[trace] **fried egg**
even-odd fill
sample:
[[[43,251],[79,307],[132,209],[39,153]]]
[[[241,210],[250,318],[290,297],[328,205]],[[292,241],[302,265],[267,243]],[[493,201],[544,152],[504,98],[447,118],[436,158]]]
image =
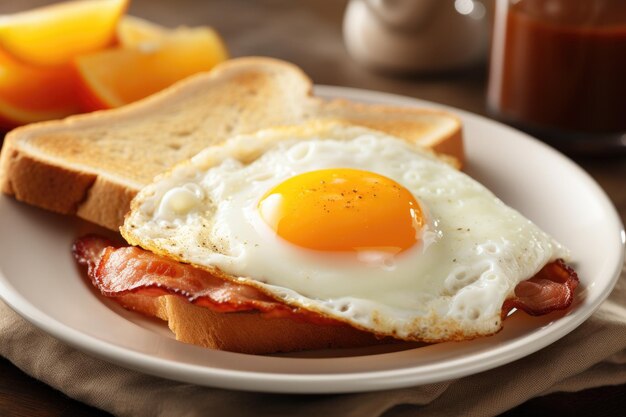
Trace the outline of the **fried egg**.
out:
[[[388,335],[407,340],[437,341],[466,339],[497,332],[501,327],[501,308],[519,282],[531,277],[550,261],[568,256],[567,250],[526,218],[502,202],[481,184],[437,158],[434,154],[407,141],[372,130],[336,123],[314,123],[303,126],[271,129],[233,138],[220,145],[208,148],[143,189],[134,200],[121,232],[129,243],[211,271],[217,269],[239,283],[251,285],[291,306],[304,308],[382,336]]]

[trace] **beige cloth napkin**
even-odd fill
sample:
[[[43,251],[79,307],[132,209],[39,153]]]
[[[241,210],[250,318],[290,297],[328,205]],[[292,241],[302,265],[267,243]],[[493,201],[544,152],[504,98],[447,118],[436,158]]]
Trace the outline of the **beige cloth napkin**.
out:
[[[531,398],[557,391],[576,391],[593,387],[626,383],[626,268],[613,293],[595,314],[575,331],[539,352],[504,366],[472,376],[442,383],[381,392],[334,395],[283,395],[240,392],[203,387],[171,381],[128,370],[91,357],[60,342],[34,327],[0,301],[0,353],[27,373],[76,399],[120,416],[276,416],[304,415],[319,416],[390,416],[413,415],[418,408],[420,416],[460,415],[469,416],[489,416],[503,412]]]

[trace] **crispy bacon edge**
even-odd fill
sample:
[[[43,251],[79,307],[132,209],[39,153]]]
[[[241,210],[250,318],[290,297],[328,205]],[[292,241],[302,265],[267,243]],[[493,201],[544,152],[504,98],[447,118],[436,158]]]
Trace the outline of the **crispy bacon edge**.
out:
[[[121,246],[106,238],[95,235],[87,235],[76,240],[72,247],[72,253],[79,265],[86,267],[87,274],[93,285],[105,296],[119,302],[124,306],[123,296],[131,294],[150,297],[156,297],[166,295],[174,295],[185,298],[188,302],[220,313],[243,312],[257,312],[266,318],[288,318],[321,325],[338,325],[345,326],[345,323],[323,316],[311,311],[287,305],[270,297],[256,288],[242,284],[238,284],[212,275],[206,271],[187,264],[183,264],[145,250],[135,247]],[[117,263],[119,259],[112,261],[117,251],[132,250],[148,257],[154,264],[149,267],[152,274],[176,275],[181,272],[189,272],[196,281],[205,281],[208,287],[213,287],[216,291],[198,295],[201,291],[194,291],[187,285],[177,287],[161,282],[153,282],[132,287],[123,285],[117,288],[111,288],[111,284],[106,282],[107,274],[111,275],[110,263]],[[120,267],[125,272],[130,272],[135,265],[127,263]]]
[[[502,318],[506,317],[513,308],[519,309],[531,315],[536,316],[544,315],[554,311],[568,309],[573,302],[575,291],[579,284],[579,279],[575,271],[570,267],[561,258],[551,262],[546,265],[535,275],[531,278],[521,282],[517,285],[514,291],[514,297],[506,300],[503,305],[502,312]]]

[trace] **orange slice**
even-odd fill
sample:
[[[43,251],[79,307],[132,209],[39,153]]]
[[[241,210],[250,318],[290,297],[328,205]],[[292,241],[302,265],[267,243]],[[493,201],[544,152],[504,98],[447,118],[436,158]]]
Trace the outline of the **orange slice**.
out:
[[[92,110],[116,107],[138,100],[161,90],[177,81],[195,73],[209,70],[228,57],[225,46],[216,32],[209,28],[181,28],[170,31],[160,39],[137,42],[135,47],[120,47],[77,57],[75,62],[82,84],[81,89],[86,110]]]
[[[75,92],[76,88],[77,78],[74,68],[68,64],[63,66],[43,69],[24,65],[14,60],[4,52],[0,51],[0,125],[6,129],[33,122],[61,118],[80,111],[80,103]]]
[[[161,42],[167,35],[171,33],[171,30],[159,25],[137,17],[127,15],[122,17],[117,27],[116,36],[117,34],[117,40],[120,46],[128,48],[132,48],[139,47],[142,43],[149,42]]]
[[[79,0],[39,8],[11,15],[1,16],[0,21],[0,47],[17,59],[28,64],[44,66],[57,66],[68,62],[75,56],[101,49],[114,43],[117,22],[127,7],[129,0]]]

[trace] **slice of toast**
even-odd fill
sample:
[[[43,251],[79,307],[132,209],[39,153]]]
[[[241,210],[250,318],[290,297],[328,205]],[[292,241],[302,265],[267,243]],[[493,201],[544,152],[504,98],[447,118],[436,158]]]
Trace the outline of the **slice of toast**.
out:
[[[336,119],[365,126],[409,139],[447,155],[460,167],[463,156],[461,125],[457,117],[445,112],[413,108],[361,104],[342,100],[324,100],[311,95],[312,82],[300,69],[291,64],[271,58],[236,58],[217,66],[213,71],[194,76],[142,101],[117,109],[70,117],[64,120],[40,123],[16,129],[7,135],[0,157],[0,190],[26,203],[61,213],[74,215],[116,231],[121,224],[134,195],[155,176],[177,163],[189,158],[208,145],[218,143],[233,135],[252,132],[267,127],[296,124],[313,119]]]
[[[204,347],[241,353],[260,354],[334,348],[351,348],[399,342],[391,338],[378,338],[372,334],[344,325],[322,325],[285,318],[277,318],[267,319],[254,312],[218,313],[192,304],[180,297],[172,295],[156,297],[128,294],[117,300],[126,308],[146,315],[160,318],[166,322],[179,341]]]

